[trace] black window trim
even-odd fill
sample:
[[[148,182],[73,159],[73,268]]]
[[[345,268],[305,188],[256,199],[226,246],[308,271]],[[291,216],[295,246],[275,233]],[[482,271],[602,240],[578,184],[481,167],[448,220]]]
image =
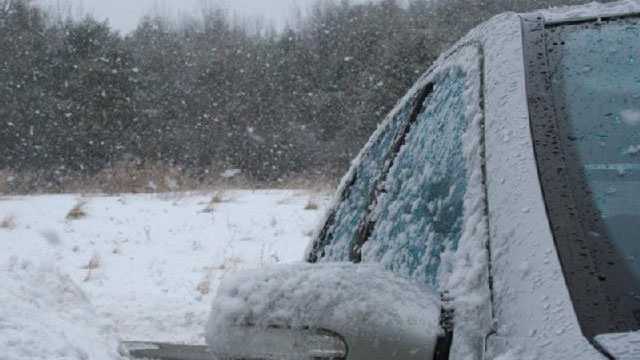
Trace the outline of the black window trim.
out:
[[[596,343],[594,337],[601,334],[637,330],[640,323],[640,313],[634,313],[623,316],[610,305],[609,298],[616,293],[610,291],[612,286],[620,287],[619,293],[628,292],[627,284],[615,284],[622,270],[616,265],[617,270],[603,263],[602,251],[609,251],[602,246],[611,242],[596,239],[593,232],[586,229],[603,229],[603,225],[598,216],[585,180],[578,165],[577,155],[570,150],[566,128],[567,120],[557,109],[551,91],[551,68],[545,35],[547,30],[560,26],[609,21],[638,16],[638,14],[629,14],[573,19],[545,23],[544,17],[539,14],[521,15],[526,86],[530,125],[539,178],[548,219],[564,276],[583,335],[607,357],[613,358]],[[602,274],[612,275],[614,280],[608,279]]]

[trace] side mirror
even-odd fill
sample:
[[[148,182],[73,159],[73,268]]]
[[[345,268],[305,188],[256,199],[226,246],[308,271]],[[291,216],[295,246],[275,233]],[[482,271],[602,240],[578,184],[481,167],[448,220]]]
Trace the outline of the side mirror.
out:
[[[390,360],[431,359],[441,330],[439,325],[440,309],[440,297],[427,287],[389,272],[378,265],[343,263],[324,263],[320,264],[296,264],[230,274],[223,281],[214,300],[206,333],[207,342],[210,352],[220,359],[307,359]]]

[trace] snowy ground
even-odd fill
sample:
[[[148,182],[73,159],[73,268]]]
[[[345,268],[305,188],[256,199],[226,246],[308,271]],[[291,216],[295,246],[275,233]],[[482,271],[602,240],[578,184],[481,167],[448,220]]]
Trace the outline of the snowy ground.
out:
[[[52,281],[44,275],[55,271],[79,287],[80,297],[86,295],[103,328],[111,323],[118,337],[130,340],[157,340],[202,344],[205,323],[212,297],[221,278],[231,271],[300,260],[314,228],[328,202],[327,194],[305,191],[274,190],[270,191],[228,191],[216,194],[186,194],[102,196],[57,195],[14,197],[0,197],[0,288],[12,288],[13,294],[33,304],[35,294],[27,283],[19,285],[24,277],[35,283]],[[6,320],[11,309],[0,307],[0,338],[12,328],[15,333],[20,328]],[[77,204],[83,204],[76,219],[66,217]],[[8,342],[0,341],[0,353],[6,353]]]

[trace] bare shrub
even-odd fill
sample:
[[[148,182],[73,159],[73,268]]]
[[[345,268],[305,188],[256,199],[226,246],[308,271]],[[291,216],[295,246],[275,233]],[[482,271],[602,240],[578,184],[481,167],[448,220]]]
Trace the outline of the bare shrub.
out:
[[[86,265],[81,268],[89,270],[94,270],[99,268],[101,264],[101,259],[99,255],[98,254],[94,254]]]
[[[87,214],[84,208],[86,204],[86,201],[80,201],[67,213],[66,218],[68,220],[78,220],[87,216]]]
[[[218,188],[237,187],[245,182],[243,176],[237,176],[230,179],[225,178],[220,175],[220,170],[222,166],[214,164],[206,168],[199,168],[197,172],[178,166],[161,163],[142,163],[134,161],[121,161],[108,168],[104,169],[94,176],[78,179],[77,183],[68,190],[75,191],[82,189],[107,193],[164,193],[181,191],[204,190]]]
[[[101,259],[99,255],[98,254],[94,254],[86,265],[81,268],[87,270],[87,273],[83,281],[86,282],[90,281],[92,276],[92,272],[97,269],[101,266]]]
[[[225,201],[224,192],[222,191],[217,191],[215,193],[210,201],[210,204],[214,204],[221,203]]]
[[[318,210],[319,208],[319,206],[316,201],[312,200],[314,199],[309,199],[307,203],[304,208],[306,210]]]
[[[111,167],[104,169],[92,178],[84,179],[85,186],[87,185],[99,188],[101,192],[112,193],[135,193],[164,192],[177,191],[190,182],[185,176],[183,169],[179,167],[174,167],[161,164],[148,164],[142,165],[130,161],[117,163]]]
[[[11,230],[15,229],[16,225],[15,218],[13,215],[8,215],[4,217],[0,223],[0,228],[4,229]]]
[[[226,198],[224,190],[218,190],[220,191],[216,191],[205,208],[201,211],[206,212],[213,212],[216,206],[221,203],[228,201],[228,199]]]
[[[317,172],[303,175],[299,174],[287,175],[273,181],[263,181],[251,179],[244,173],[237,174],[232,177],[224,177],[226,166],[219,164],[213,164],[205,168],[189,169],[170,164],[130,161],[118,162],[92,175],[70,174],[61,174],[53,176],[45,171],[24,171],[0,170],[0,194],[68,193],[102,193],[111,194],[134,193],[161,193],[191,191],[203,191],[237,189],[255,190],[260,189],[306,189],[315,192],[323,192],[332,191],[337,185],[336,179],[328,172]]]
[[[15,172],[8,169],[0,169],[0,194],[7,194],[12,192],[12,189],[16,180],[16,176]]]
[[[210,280],[207,278],[203,280],[197,285],[197,290],[200,294],[205,295],[209,294],[210,290]]]
[[[286,176],[274,182],[260,184],[260,188],[289,189],[305,189],[313,192],[320,193],[333,192],[337,186],[340,179],[339,177],[333,176],[328,172],[318,172],[320,173],[300,174]]]

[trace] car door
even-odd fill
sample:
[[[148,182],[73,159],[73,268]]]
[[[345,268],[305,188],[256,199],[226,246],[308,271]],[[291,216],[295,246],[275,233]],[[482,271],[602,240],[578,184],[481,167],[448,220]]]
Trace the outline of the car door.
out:
[[[308,260],[312,262],[344,261],[381,263],[389,270],[428,285],[443,294],[445,315],[453,312],[453,324],[442,324],[450,330],[441,343],[440,354],[446,353],[451,344],[451,358],[480,357],[483,342],[491,323],[489,276],[488,234],[483,167],[483,139],[481,50],[476,45],[466,45],[449,53],[432,71],[424,75],[373,136],[344,180],[337,201],[309,252]]]

